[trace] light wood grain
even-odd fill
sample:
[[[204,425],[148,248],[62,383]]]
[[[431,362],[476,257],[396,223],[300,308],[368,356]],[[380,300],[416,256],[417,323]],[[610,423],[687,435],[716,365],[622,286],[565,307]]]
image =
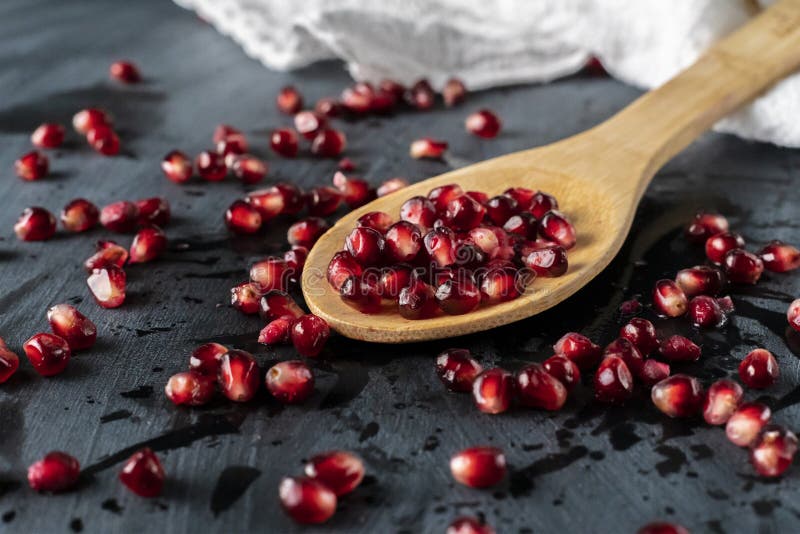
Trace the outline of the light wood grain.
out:
[[[740,29],[713,46],[696,63],[665,84],[641,97],[611,119],[585,132],[550,145],[493,159],[434,177],[377,200],[345,216],[319,240],[310,253],[302,281],[304,297],[311,311],[327,320],[334,329],[347,337],[374,342],[399,343],[451,337],[486,330],[526,318],[548,309],[574,294],[607,266],[622,246],[643,192],[658,169],[721,118],[753,98],[800,66],[800,0],[782,0]],[[570,269],[566,275],[552,279],[538,278],[520,298],[499,305],[485,306],[470,314],[413,321],[405,319],[388,307],[381,314],[365,315],[345,304],[323,278],[330,257],[342,247],[345,238],[359,216],[369,211],[384,211],[396,217],[403,200],[415,195],[426,195],[433,187],[456,182],[466,190],[481,190],[493,195],[515,186],[544,190],[556,196],[578,231],[578,244],[569,254]]]

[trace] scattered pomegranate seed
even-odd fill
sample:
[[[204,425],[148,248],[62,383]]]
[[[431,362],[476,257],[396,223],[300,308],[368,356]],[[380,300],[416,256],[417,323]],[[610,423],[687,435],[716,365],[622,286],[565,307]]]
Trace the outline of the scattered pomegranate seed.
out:
[[[565,356],[576,364],[583,371],[594,368],[599,362],[603,352],[601,347],[595,344],[587,337],[575,332],[570,332],[561,337],[553,346],[554,352]]]
[[[291,340],[298,353],[307,357],[317,357],[324,347],[330,335],[330,328],[325,320],[313,314],[307,314],[298,318],[292,326],[291,333]]]
[[[6,347],[4,343],[0,343],[0,384],[5,383],[17,370],[19,366],[19,356]]]
[[[341,193],[346,204],[352,209],[362,206],[374,198],[375,194],[371,189],[368,183],[363,180],[355,178],[350,178],[341,172],[337,172],[333,178],[333,184]]]
[[[35,129],[31,136],[31,141],[33,145],[39,148],[57,148],[62,144],[65,136],[65,129],[61,124],[51,123],[44,123]]]
[[[433,289],[427,284],[420,280],[412,280],[409,286],[401,289],[398,299],[398,310],[401,316],[406,319],[413,320],[425,319],[435,316],[439,308]]]
[[[332,517],[336,510],[337,504],[336,494],[324,484],[311,478],[293,478],[287,477],[282,480],[279,487],[279,495],[282,506],[288,515],[295,521],[302,524],[322,524]]]
[[[650,523],[640,528],[637,532],[637,534],[689,534],[689,531],[680,525],[676,524],[658,521],[660,522],[656,522]]]
[[[569,250],[576,245],[575,229],[565,216],[560,212],[553,210],[546,213],[539,222],[539,232],[542,237],[558,244]]]
[[[287,128],[280,128],[272,131],[270,135],[270,146],[274,152],[281,156],[289,158],[293,158],[297,155],[299,146],[297,134],[294,130]]]
[[[247,154],[244,154],[234,158],[231,167],[235,177],[245,184],[251,185],[262,181],[267,174],[268,170],[267,164],[260,159]]]
[[[313,393],[314,385],[314,376],[310,368],[301,360],[281,361],[273,366],[266,372],[265,383],[268,390],[279,402],[286,404],[295,404],[304,402]]]
[[[18,159],[14,163],[16,174],[21,178],[28,181],[34,181],[42,178],[47,175],[49,168],[49,160],[47,156],[37,151],[32,151],[25,154]]]
[[[285,344],[290,343],[290,336],[291,328],[294,322],[295,318],[291,316],[283,316],[271,321],[259,332],[258,343],[270,346]]]
[[[379,90],[391,94],[398,99],[403,98],[406,89],[403,85],[398,82],[394,80],[388,79],[384,79],[380,81],[378,86]]]
[[[249,147],[246,138],[243,134],[239,133],[237,134],[232,134],[217,142],[216,147],[216,152],[223,157],[224,162],[228,168],[232,168],[234,162],[237,157],[246,154]]]
[[[89,275],[96,269],[105,267],[109,265],[113,265],[122,268],[128,259],[128,251],[113,241],[99,241],[97,244],[97,252],[85,261],[84,266]]]
[[[447,280],[436,288],[435,295],[441,309],[446,313],[450,315],[460,315],[468,313],[474,310],[480,305],[481,299],[480,291],[474,283],[468,280],[464,279],[462,280]]]
[[[487,488],[497,484],[506,476],[506,461],[505,456],[499,448],[493,447],[473,447],[464,449],[453,455],[450,461],[450,467],[453,478],[458,482],[464,485],[475,488]]]
[[[688,314],[694,324],[697,326],[705,328],[714,328],[723,326],[727,321],[727,316],[720,306],[717,299],[704,295],[700,295],[693,298],[689,303],[689,307]]]
[[[406,100],[410,105],[418,110],[428,110],[432,108],[435,102],[435,93],[427,80],[423,79],[418,81],[410,88],[406,92],[404,96]]]
[[[636,377],[647,387],[651,387],[670,376],[671,371],[669,365],[653,359],[646,359],[641,365]]]
[[[356,114],[364,114],[374,109],[375,92],[373,86],[367,82],[359,82],[350,87],[345,88],[341,94],[341,104],[350,112]]]
[[[344,157],[338,162],[337,167],[339,171],[344,172],[350,172],[355,171],[357,167],[355,163],[349,157]]]
[[[745,242],[741,235],[733,232],[722,232],[713,235],[706,240],[705,247],[706,256],[712,262],[718,264],[722,263],[726,254],[731,250],[744,248]]]
[[[628,367],[623,360],[623,359],[617,356],[610,355],[604,358],[597,370],[594,378],[595,398],[601,402],[613,404],[621,404],[631,397],[633,390],[633,377]]]
[[[314,111],[328,118],[334,118],[340,116],[343,112],[341,103],[334,98],[325,97],[318,100],[315,104]]]
[[[622,302],[619,307],[619,311],[622,316],[629,316],[634,315],[640,312],[642,308],[641,303],[635,298]]]
[[[119,201],[110,204],[103,207],[100,213],[100,222],[104,227],[113,232],[124,233],[132,232],[137,226],[139,214],[137,206],[133,202],[125,201]]]
[[[411,143],[409,151],[410,156],[415,159],[439,159],[448,147],[448,143],[445,141],[437,140],[429,137],[425,137],[414,141]]]
[[[771,409],[762,403],[754,402],[741,404],[729,418],[726,425],[726,435],[731,442],[741,447],[746,447],[753,443],[762,429],[770,419],[771,415]]]
[[[566,249],[562,246],[558,245],[547,245],[532,250],[522,258],[525,265],[539,276],[550,277],[556,277],[561,276],[567,272],[568,266],[568,262]]]
[[[305,196],[302,190],[296,186],[290,183],[278,183],[273,186],[281,194],[283,201],[282,209],[281,213],[288,215],[294,215],[300,212],[305,205]]]
[[[195,166],[200,176],[207,181],[223,181],[227,175],[228,171],[224,158],[222,155],[212,151],[203,151],[196,156],[195,161]]]
[[[298,283],[306,262],[309,251],[306,247],[298,246],[293,246],[292,249],[285,252],[283,258],[288,267],[289,281],[293,283]]]
[[[492,527],[476,518],[463,516],[465,517],[457,517],[448,527],[445,534],[496,534],[494,529]]]
[[[640,374],[644,362],[644,358],[638,348],[627,338],[618,338],[605,347],[604,352],[604,356],[613,355],[619,357],[624,361],[628,368],[634,376]]]
[[[92,149],[101,154],[107,156],[113,156],[118,154],[120,149],[120,141],[115,131],[110,126],[102,125],[97,125],[89,130],[86,134],[86,138],[88,143]]]
[[[287,239],[289,243],[294,246],[302,246],[307,248],[311,248],[321,235],[327,231],[329,227],[328,223],[323,219],[316,217],[308,217],[297,222],[290,226],[287,232]]]
[[[279,92],[276,98],[276,106],[280,112],[291,115],[296,113],[302,109],[303,104],[303,100],[302,96],[297,89],[292,86],[284,86]]]
[[[51,307],[47,312],[47,318],[50,324],[53,333],[65,340],[72,351],[87,349],[94,345],[97,337],[97,329],[95,324],[73,306],[66,304],[58,304]]]
[[[400,219],[424,228],[431,228],[437,218],[435,205],[428,199],[421,196],[418,196],[407,199],[402,205],[400,209]]]
[[[750,448],[750,460],[757,472],[763,477],[777,477],[781,475],[791,466],[798,447],[798,440],[794,433],[777,425],[767,425]]]
[[[161,163],[161,169],[165,176],[170,180],[176,183],[185,183],[191,178],[193,171],[193,166],[192,162],[186,154],[178,150],[173,150],[164,157]]]
[[[260,301],[262,294],[259,288],[259,285],[253,282],[245,282],[231,288],[231,305],[246,315],[254,315],[260,312]]]
[[[786,272],[800,268],[800,250],[793,246],[782,242],[783,241],[774,240],[767,244],[758,254],[764,265],[767,270],[781,273]]]
[[[132,492],[141,497],[150,498],[159,496],[163,488],[165,477],[164,469],[159,459],[150,448],[146,447],[134,453],[126,462],[119,474],[120,481]]]
[[[543,218],[547,213],[558,209],[558,203],[555,197],[546,193],[541,191],[537,191],[530,198],[530,204],[528,208],[529,212],[536,218],[539,219]]]
[[[619,334],[621,338],[627,339],[636,346],[643,356],[646,356],[653,352],[659,345],[655,328],[651,322],[642,318],[633,318],[625,325],[621,329]]]
[[[686,235],[689,240],[694,242],[703,243],[711,236],[719,233],[729,231],[729,224],[726,218],[721,215],[710,213],[702,212],[697,214],[686,228]]]
[[[178,373],[170,377],[165,387],[165,395],[176,405],[200,406],[208,403],[211,399],[214,393],[214,378],[195,371],[188,371]]]
[[[467,131],[479,137],[486,138],[493,138],[497,136],[501,129],[501,121],[494,113],[486,109],[483,109],[469,115],[466,119],[465,123],[465,127]]]
[[[773,385],[777,380],[779,376],[779,366],[777,361],[773,355],[768,351],[764,349],[755,349],[745,356],[741,362],[738,369],[740,378],[747,387],[754,389],[764,389]]]
[[[731,380],[726,379],[722,379],[715,382],[708,388],[704,402],[703,409],[703,417],[708,424],[715,425],[721,425],[726,424],[738,407],[743,395],[743,390],[739,384]]]
[[[198,346],[192,353],[189,359],[189,369],[207,376],[216,377],[218,376],[222,356],[230,350],[222,344],[212,342]]]
[[[564,355],[555,355],[543,361],[542,366],[544,370],[562,383],[568,391],[572,391],[580,382],[581,376],[578,365]]]
[[[82,135],[86,135],[90,130],[95,128],[98,126],[108,126],[112,125],[113,121],[110,115],[104,111],[96,108],[87,108],[78,112],[73,116],[72,123],[76,132]]]
[[[315,187],[308,191],[306,198],[306,204],[309,215],[316,216],[328,216],[334,213],[341,204],[343,197],[338,190],[328,186]]]
[[[319,132],[327,127],[327,121],[326,117],[313,111],[301,111],[294,116],[294,123],[296,131],[307,140],[313,140]]]
[[[219,124],[215,129],[212,136],[212,141],[214,145],[217,145],[219,142],[232,137],[239,137],[243,136],[242,132],[236,128],[232,126],[225,124]]]
[[[395,177],[387,180],[376,190],[377,197],[382,197],[401,189],[406,187],[409,185],[407,180],[399,177]]]
[[[442,94],[446,107],[452,107],[463,102],[466,96],[466,87],[460,79],[456,78],[450,78],[445,84],[442,91]]]
[[[651,391],[651,398],[655,406],[662,412],[670,417],[689,417],[698,413],[704,400],[704,394],[702,386],[696,378],[683,374],[675,374],[654,385]]]
[[[796,331],[800,332],[800,298],[791,303],[787,311],[787,319],[791,327]]]
[[[230,350],[221,356],[218,382],[222,393],[229,399],[236,402],[246,402],[252,399],[257,392],[260,384],[260,372],[255,358],[249,353],[242,350]]]
[[[696,266],[691,268],[680,270],[676,276],[676,283],[683,291],[687,297],[691,298],[698,295],[706,295],[715,296],[721,291],[725,283],[724,275],[719,269],[707,266]]]
[[[363,462],[356,454],[345,451],[332,451],[315,455],[306,463],[305,472],[308,477],[317,481],[329,488],[339,497],[352,492],[363,481],[365,470]]]
[[[262,216],[258,209],[246,201],[240,199],[234,201],[225,212],[225,222],[228,228],[235,233],[244,234],[253,234],[259,231],[262,225]]]
[[[323,129],[317,133],[313,140],[311,147],[311,153],[317,156],[324,157],[337,157],[343,152],[346,146],[346,136],[340,131],[332,129]]]
[[[472,389],[473,399],[478,409],[483,413],[496,414],[504,412],[510,407],[515,388],[516,382],[512,374],[501,368],[493,368],[481,372],[474,380]]]
[[[140,199],[135,202],[138,212],[138,224],[143,226],[152,225],[156,225],[160,227],[164,227],[170,222],[171,216],[171,210],[169,202],[165,198],[159,197],[150,197],[152,198]]]
[[[673,280],[660,280],[656,282],[653,293],[653,304],[657,311],[661,314],[668,317],[678,317],[684,315],[688,308],[688,300],[682,289]]]
[[[54,234],[56,230],[56,219],[49,211],[41,207],[31,207],[25,209],[14,226],[14,231],[19,239],[25,241],[42,241],[50,239]]]
[[[77,484],[80,472],[80,466],[78,460],[65,452],[54,451],[47,454],[40,460],[29,466],[27,474],[29,486],[36,491],[61,492],[72,488]]]
[[[467,349],[455,349],[448,349],[438,355],[436,359],[436,371],[437,375],[444,385],[452,391],[459,392],[468,392],[472,390],[474,380],[483,370],[482,366],[473,358]]]
[[[155,226],[151,226],[141,229],[135,236],[130,251],[130,263],[143,263],[155,260],[163,253],[167,245],[167,238],[161,229]]]
[[[290,316],[298,318],[305,314],[290,295],[282,291],[276,290],[272,290],[263,295],[260,302],[260,308],[259,312],[262,317],[267,320],[272,320],[284,316]]]
[[[701,351],[700,347],[687,338],[679,335],[674,335],[660,342],[658,351],[661,356],[668,361],[673,362],[682,362],[697,361],[701,355]]]
[[[250,269],[250,278],[255,284],[260,292],[264,293],[274,289],[285,290],[289,284],[289,268],[286,262],[281,258],[273,257],[269,257],[253,264]]]
[[[67,231],[74,232],[84,232],[96,226],[99,220],[99,211],[95,205],[82,197],[71,201],[62,209],[60,217],[63,226]]]
[[[535,363],[522,368],[517,374],[517,396],[521,404],[530,407],[554,411],[560,409],[567,400],[567,389],[563,383],[545,369],[542,365]]]
[[[93,296],[98,304],[104,308],[115,308],[122,305],[126,296],[126,274],[122,269],[113,264],[108,264],[101,267],[95,268],[87,279],[87,284]]]
[[[23,349],[28,359],[36,371],[42,376],[53,376],[59,374],[64,371],[71,357],[71,350],[66,340],[57,335],[46,333],[38,333],[29,338],[23,345]]]
[[[116,61],[110,65],[109,74],[111,78],[123,83],[130,84],[141,82],[141,76],[137,66],[133,63],[129,61]]]
[[[725,256],[723,261],[726,274],[731,282],[745,284],[756,284],[764,270],[764,265],[761,259],[757,256],[747,251],[740,249],[735,249],[728,252]]]

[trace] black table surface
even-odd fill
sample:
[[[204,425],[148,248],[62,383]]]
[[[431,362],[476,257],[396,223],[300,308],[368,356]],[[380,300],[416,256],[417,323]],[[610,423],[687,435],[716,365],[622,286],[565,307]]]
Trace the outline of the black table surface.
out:
[[[0,388],[0,532],[198,532],[441,532],[459,514],[482,514],[500,532],[631,532],[652,519],[676,520],[694,532],[797,532],[800,519],[800,469],[770,483],[756,477],[745,452],[730,444],[720,428],[662,417],[643,393],[622,409],[597,408],[585,386],[556,414],[521,409],[494,417],[478,413],[468,396],[447,393],[433,374],[433,356],[452,345],[472,349],[484,364],[513,368],[551,356],[551,344],[567,330],[580,331],[606,344],[624,321],[616,310],[623,300],[648,293],[654,281],[703,260],[701,251],[684,243],[680,226],[700,207],[722,211],[754,247],[773,239],[799,241],[800,152],[709,133],[666,166],[647,191],[625,247],[609,268],[572,299],[537,317],[483,334],[423,344],[384,346],[331,338],[325,361],[316,362],[318,389],[307,404],[285,408],[263,396],[245,406],[219,401],[204,409],[176,409],[161,392],[169,375],[185,368],[189,352],[201,342],[216,341],[255,352],[261,363],[292,356],[292,349],[268,350],[254,343],[262,321],[245,317],[228,305],[228,288],[245,279],[248,262],[283,248],[287,221],[275,222],[259,237],[231,238],[222,224],[223,209],[245,190],[238,182],[173,184],[160,175],[159,159],[172,148],[194,153],[209,147],[212,129],[222,121],[247,132],[257,153],[270,161],[269,181],[286,180],[305,186],[329,183],[336,162],[308,157],[282,161],[267,152],[266,131],[289,120],[274,109],[274,94],[285,83],[297,84],[309,100],[336,94],[350,81],[340,63],[319,64],[293,73],[270,72],[192,14],[164,1],[123,2],[6,0],[0,4],[0,199],[0,334],[16,351],[32,333],[48,330],[44,311],[53,303],[72,302],[98,323],[98,345],[75,356],[64,374],[45,380],[24,361],[18,374]],[[416,180],[468,163],[557,140],[602,121],[636,97],[638,91],[610,79],[578,76],[553,83],[478,92],[461,107],[341,123],[349,138],[348,154],[372,184],[398,174]],[[82,195],[97,203],[164,195],[173,204],[170,253],[156,263],[128,268],[129,298],[121,309],[101,310],[89,296],[81,263],[99,238],[115,237],[100,229],[84,235],[59,234],[47,243],[21,243],[11,229],[23,207],[39,204],[57,212],[68,200]],[[800,292],[798,276],[766,274],[758,287],[732,290],[738,313],[722,330],[699,333],[680,320],[655,321],[661,333],[684,332],[703,344],[703,361],[683,368],[708,383],[720,376],[735,376],[739,359],[757,345],[775,352],[782,370],[778,385],[762,393],[746,393],[771,404],[776,422],[799,428],[798,341],[786,332],[785,309]],[[304,457],[333,447],[354,450],[365,459],[369,475],[363,487],[341,501],[339,511],[327,526],[299,528],[280,511],[276,490],[281,476],[301,473]],[[112,159],[96,155],[71,131],[64,147],[51,152],[51,176],[29,184],[13,176],[12,161],[30,148],[29,133],[42,121],[69,123],[72,113],[85,106],[106,107],[116,118],[125,153]],[[503,447],[512,471],[506,482],[488,492],[458,486],[448,471],[452,452],[479,443]],[[86,476],[79,490],[56,496],[37,495],[25,484],[25,467],[50,450],[65,450],[79,458]],[[122,461],[144,443],[160,454],[169,478],[163,497],[145,501],[128,492],[116,479]],[[482,141],[463,132],[464,114],[485,106],[502,116],[506,128],[496,140]],[[413,161],[407,155],[410,140],[426,135],[448,139],[451,154],[445,162]],[[108,64],[119,57],[137,61],[147,78],[142,85],[123,87],[107,81]]]

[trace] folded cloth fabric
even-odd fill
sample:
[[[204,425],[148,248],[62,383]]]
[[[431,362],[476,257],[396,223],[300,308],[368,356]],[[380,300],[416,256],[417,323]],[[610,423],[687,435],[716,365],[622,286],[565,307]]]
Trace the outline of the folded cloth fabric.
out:
[[[191,9],[241,45],[246,53],[273,69],[285,70],[301,67],[322,59],[341,58],[355,79],[376,81],[386,76],[407,84],[425,76],[438,88],[451,76],[459,76],[471,90],[527,82],[545,82],[579,71],[591,56],[596,56],[611,75],[640,88],[656,87],[693,62],[713,41],[743,24],[770,0],[392,0],[303,0],[297,3],[284,0],[175,0],[178,4]],[[716,124],[715,130],[785,146],[800,147],[800,74],[784,80],[747,107]]]

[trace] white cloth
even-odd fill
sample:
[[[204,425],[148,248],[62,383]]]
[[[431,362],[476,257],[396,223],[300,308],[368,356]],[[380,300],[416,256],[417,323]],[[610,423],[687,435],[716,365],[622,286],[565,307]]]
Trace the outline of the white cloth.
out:
[[[175,0],[178,4],[191,9],[241,45],[248,54],[274,70],[294,69],[322,59],[341,58],[355,79],[376,81],[385,77],[408,83],[425,76],[439,89],[449,76],[459,76],[470,90],[519,83],[548,81],[580,70],[590,56],[597,56],[611,75],[637,87],[650,88],[659,85],[695,60],[714,40],[746,22],[760,8],[755,0],[264,0]],[[785,146],[800,147],[800,74],[784,80],[752,104],[717,124],[715,130]]]

